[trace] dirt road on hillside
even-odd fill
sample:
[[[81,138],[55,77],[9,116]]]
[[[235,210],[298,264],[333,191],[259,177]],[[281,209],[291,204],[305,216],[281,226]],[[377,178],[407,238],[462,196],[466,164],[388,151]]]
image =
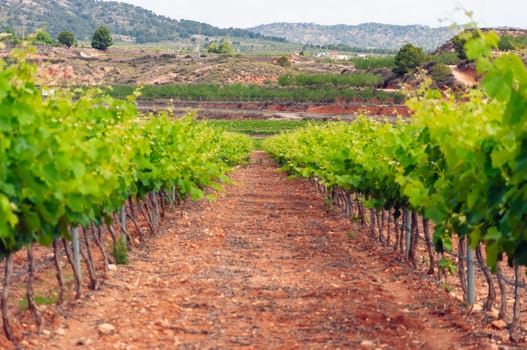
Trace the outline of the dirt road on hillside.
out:
[[[23,339],[28,348],[40,349],[339,349],[493,349],[477,332],[449,295],[415,274],[409,276],[406,265],[373,244],[337,211],[326,208],[319,194],[304,180],[288,180],[285,174],[277,173],[275,164],[262,152],[254,152],[251,165],[238,168],[232,175],[234,183],[226,186],[215,202],[187,203],[173,212],[166,220],[161,234],[151,240],[145,249],[132,251],[130,264],[118,267],[99,291],[87,293],[83,299],[65,308],[56,327],[46,328],[42,335]]]

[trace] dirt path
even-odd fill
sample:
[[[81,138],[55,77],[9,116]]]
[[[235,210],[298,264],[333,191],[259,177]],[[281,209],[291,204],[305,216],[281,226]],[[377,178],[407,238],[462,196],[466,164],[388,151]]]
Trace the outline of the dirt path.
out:
[[[149,243],[147,249],[133,252],[130,265],[118,267],[100,291],[91,293],[72,307],[65,310],[59,326],[42,336],[25,340],[36,349],[230,349],[234,348],[253,349],[438,349],[483,348],[476,337],[470,336],[472,329],[447,294],[417,277],[407,277],[404,265],[373,247],[368,241],[355,234],[351,223],[335,212],[324,210],[322,198],[303,180],[288,180],[284,174],[277,173],[274,165],[266,155],[256,152],[251,165],[238,169],[232,176],[236,184],[227,186],[216,202],[188,203],[166,220],[164,232]],[[104,330],[101,324],[110,324],[115,329]]]

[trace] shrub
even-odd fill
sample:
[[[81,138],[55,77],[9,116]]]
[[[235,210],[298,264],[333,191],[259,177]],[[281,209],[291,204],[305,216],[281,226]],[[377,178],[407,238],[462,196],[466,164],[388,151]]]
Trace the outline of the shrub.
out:
[[[12,28],[3,28],[5,29],[0,29],[0,42],[4,42],[8,43],[17,44],[19,41],[16,34]]]
[[[72,32],[68,31],[62,31],[58,36],[57,40],[58,40],[59,43],[69,48],[73,45],[74,41],[74,35]]]
[[[39,31],[36,35],[35,40],[34,38],[34,43],[37,44],[54,45],[54,42],[51,36],[48,32],[44,31]]]
[[[443,53],[431,57],[431,60],[436,63],[440,63],[448,65],[455,65],[460,61],[456,52],[443,52]]]
[[[430,74],[432,79],[435,83],[440,85],[451,77],[452,75],[450,68],[446,65],[441,63],[440,63],[433,65],[433,66],[430,70]]]
[[[458,57],[458,58],[463,60],[467,58],[465,51],[464,46],[467,40],[460,35],[456,35],[451,40]]]
[[[288,56],[282,55],[278,60],[278,64],[283,67],[289,67],[292,65],[287,57]]]

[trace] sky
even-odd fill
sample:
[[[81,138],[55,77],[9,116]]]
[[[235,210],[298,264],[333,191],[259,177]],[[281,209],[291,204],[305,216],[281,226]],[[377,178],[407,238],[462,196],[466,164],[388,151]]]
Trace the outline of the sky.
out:
[[[219,0],[123,0],[125,2],[151,10],[158,14],[177,19],[187,19],[203,22],[223,28],[230,27],[246,28],[276,22],[304,22],[328,25],[337,24],[354,25],[369,22],[404,25],[413,24],[421,24],[433,27],[448,26],[454,23],[461,24],[469,22],[465,15],[466,9],[473,12],[473,18],[480,27],[494,27],[499,26],[527,28],[527,0],[359,0]]]

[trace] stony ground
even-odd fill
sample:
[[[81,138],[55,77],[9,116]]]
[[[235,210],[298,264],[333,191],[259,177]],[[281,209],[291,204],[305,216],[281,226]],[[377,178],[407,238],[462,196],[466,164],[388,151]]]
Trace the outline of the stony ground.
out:
[[[85,293],[80,301],[70,301],[45,328],[41,336],[27,335],[21,342],[21,348],[44,349],[354,349],[497,349],[496,345],[487,345],[486,333],[477,328],[477,320],[445,292],[422,276],[409,272],[409,267],[383,248],[378,247],[337,211],[326,208],[320,195],[304,180],[288,180],[286,175],[277,172],[274,163],[263,153],[255,152],[251,164],[238,168],[232,175],[234,183],[226,186],[215,202],[187,203],[168,217],[160,234],[148,242],[146,249],[132,251],[130,264],[117,267],[99,291]]]

